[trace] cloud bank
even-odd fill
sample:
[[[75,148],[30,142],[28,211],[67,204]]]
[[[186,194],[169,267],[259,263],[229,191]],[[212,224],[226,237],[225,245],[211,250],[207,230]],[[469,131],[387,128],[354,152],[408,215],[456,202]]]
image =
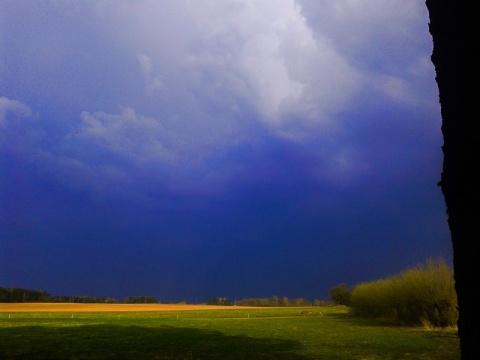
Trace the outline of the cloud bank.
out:
[[[365,160],[362,148],[351,149],[343,140],[350,131],[341,114],[366,113],[373,107],[400,107],[413,110],[423,107],[435,109],[431,67],[428,63],[428,34],[419,36],[425,20],[425,10],[417,1],[394,1],[388,6],[381,6],[375,1],[366,4],[353,1],[328,2],[320,7],[310,1],[283,0],[238,2],[211,1],[69,2],[48,1],[44,6],[7,5],[12,17],[6,20],[5,50],[14,45],[9,35],[21,36],[26,42],[19,43],[3,65],[9,70],[3,77],[6,82],[15,74],[25,73],[15,86],[18,93],[35,84],[41,93],[41,103],[27,103],[33,95],[18,100],[2,97],[1,123],[5,125],[8,108],[12,116],[30,116],[33,109],[45,118],[51,114],[48,104],[57,104],[58,109],[69,107],[69,112],[60,112],[63,133],[54,133],[55,129],[45,129],[61,149],[68,148],[73,161],[88,161],[80,155],[83,147],[98,147],[100,153],[110,153],[130,163],[147,163],[162,167],[197,167],[198,163],[206,164],[230,148],[247,143],[254,145],[277,138],[303,144],[321,160],[335,165],[333,171],[346,171]],[[34,34],[32,29],[39,27],[45,30]],[[72,138],[77,149],[71,148]]]

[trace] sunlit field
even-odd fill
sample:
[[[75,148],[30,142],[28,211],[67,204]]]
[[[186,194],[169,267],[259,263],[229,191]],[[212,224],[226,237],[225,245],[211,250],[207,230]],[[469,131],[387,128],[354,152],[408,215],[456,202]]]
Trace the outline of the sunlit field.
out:
[[[313,359],[433,359],[460,359],[459,342],[456,329],[435,330],[391,325],[384,322],[356,318],[349,316],[347,307],[270,308],[224,307],[217,306],[149,304],[141,305],[111,304],[0,304],[0,359],[265,359],[284,359],[288,360]]]

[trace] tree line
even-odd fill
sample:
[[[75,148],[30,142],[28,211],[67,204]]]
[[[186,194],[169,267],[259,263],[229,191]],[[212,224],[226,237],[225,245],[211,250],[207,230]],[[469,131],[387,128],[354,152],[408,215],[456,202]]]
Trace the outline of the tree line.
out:
[[[120,303],[132,304],[153,303],[158,303],[156,298],[149,296],[129,296],[120,301],[114,300],[116,299],[106,297],[84,296],[69,296],[63,295],[53,296],[44,290],[35,290],[19,288],[10,288],[0,287],[0,303],[24,303],[28,302],[57,303]]]
[[[52,298],[49,293],[43,290],[33,290],[18,288],[0,288],[0,302],[7,303],[32,302],[50,302]]]
[[[285,296],[280,297],[278,296],[273,296],[269,298],[247,298],[239,300],[234,300],[233,304],[228,298],[222,297],[216,298],[212,298],[208,300],[207,305],[219,305],[230,306],[234,305],[241,306],[268,307],[295,307],[318,306],[326,306],[330,305],[328,302],[316,299],[312,302],[302,298],[289,299]]]
[[[135,304],[160,303],[155,297],[149,296],[129,296],[120,301],[107,297],[83,296],[77,296],[63,295],[53,296],[44,290],[35,290],[20,288],[12,288],[0,287],[0,303],[14,303],[39,302],[48,303],[116,303]],[[242,306],[269,307],[293,307],[316,306],[327,306],[331,304],[326,301],[316,299],[312,302],[302,298],[289,299],[285,296],[273,296],[269,298],[248,298],[232,301],[225,297],[211,298],[205,303],[208,305],[214,305],[231,306],[235,305]]]

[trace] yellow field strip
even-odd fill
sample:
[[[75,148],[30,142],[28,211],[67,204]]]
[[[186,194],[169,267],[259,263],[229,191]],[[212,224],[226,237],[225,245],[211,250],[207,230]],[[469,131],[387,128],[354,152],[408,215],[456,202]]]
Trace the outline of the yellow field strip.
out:
[[[154,311],[173,311],[196,310],[241,309],[247,309],[251,307],[233,306],[197,305],[171,304],[95,304],[65,303],[0,303],[0,312],[131,312]]]

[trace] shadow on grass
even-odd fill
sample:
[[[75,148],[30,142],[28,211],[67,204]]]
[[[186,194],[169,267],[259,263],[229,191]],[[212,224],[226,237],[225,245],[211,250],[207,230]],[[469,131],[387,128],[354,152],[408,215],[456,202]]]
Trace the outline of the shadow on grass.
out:
[[[82,325],[84,326],[58,328],[34,326],[6,328],[0,329],[0,360],[17,359],[27,359],[31,360],[44,359],[54,360],[59,359],[175,359],[207,359],[211,360],[220,359],[269,359],[308,360],[309,358],[297,353],[301,348],[301,344],[295,341],[264,338],[254,338],[240,335],[234,336],[225,335],[218,331],[202,330],[193,328],[125,326],[105,325]]]
[[[432,337],[439,337],[458,338],[458,330],[450,328],[436,328],[428,330],[420,326],[410,325],[400,323],[394,320],[388,319],[384,319],[366,318],[348,313],[343,314],[329,314],[328,317],[340,320],[345,324],[352,326],[374,327],[385,328],[404,328],[414,330],[425,330]]]
[[[371,326],[375,327],[380,326],[399,326],[398,324],[391,321],[384,321],[376,319],[370,318],[365,318],[348,313],[337,313],[333,314],[328,314],[328,317],[333,319],[340,320],[344,323],[351,325]]]

